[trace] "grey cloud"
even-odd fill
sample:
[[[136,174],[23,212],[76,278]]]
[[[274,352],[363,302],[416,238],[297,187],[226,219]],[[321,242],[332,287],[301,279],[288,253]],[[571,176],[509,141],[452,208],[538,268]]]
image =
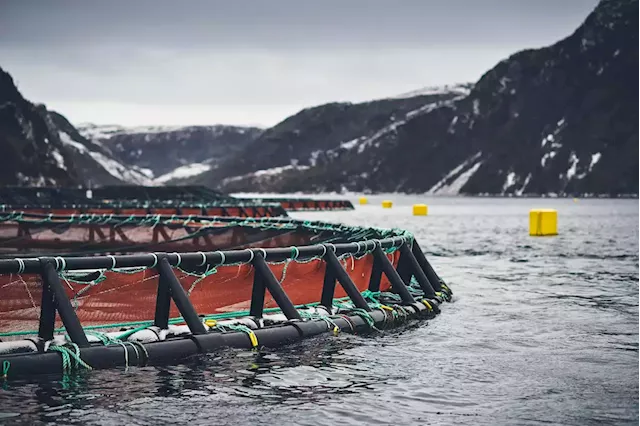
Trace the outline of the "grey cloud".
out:
[[[260,0],[211,1],[193,0],[184,2],[163,0],[104,1],[63,0],[42,2],[15,0],[2,2],[0,22],[0,43],[5,45],[46,44],[86,45],[94,43],[143,44],[181,47],[187,49],[217,46],[230,48],[242,46],[274,48],[328,46],[332,48],[396,46],[402,45],[407,47],[440,45],[525,44],[535,43],[546,33],[566,31],[567,22],[577,25],[595,5],[595,0],[558,1],[554,0],[409,0],[401,1],[359,0],[344,1],[328,0],[320,2],[289,0],[264,1]]]
[[[12,73],[26,98],[61,108],[73,120],[133,124],[215,122],[244,122],[274,124],[274,118],[307,106],[333,101],[361,101],[405,92],[429,85],[474,81],[498,61],[520,49],[543,46],[564,37],[576,28],[595,5],[597,0],[483,0],[409,0],[401,1],[361,0],[315,2],[299,0],[170,1],[166,0],[60,0],[54,1],[0,0],[0,65]]]

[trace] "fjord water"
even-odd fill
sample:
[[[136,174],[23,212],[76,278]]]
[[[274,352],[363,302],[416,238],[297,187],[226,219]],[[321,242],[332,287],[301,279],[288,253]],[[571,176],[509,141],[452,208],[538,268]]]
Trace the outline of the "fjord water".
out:
[[[413,232],[438,272],[453,287],[455,302],[443,305],[442,314],[433,320],[417,323],[398,330],[364,336],[339,335],[316,338],[286,348],[256,354],[234,349],[202,356],[176,366],[135,368],[81,373],[68,378],[50,377],[10,382],[0,388],[0,423],[123,424],[273,424],[335,425],[364,424],[453,424],[486,425],[554,424],[638,424],[638,200],[433,198],[390,195],[370,198],[371,204],[349,212],[297,213],[295,217],[361,225],[404,228]],[[528,237],[528,212],[530,208],[556,208],[560,215],[558,237]],[[429,217],[412,217],[412,203],[429,203]],[[382,198],[395,201],[392,210],[379,208]]]

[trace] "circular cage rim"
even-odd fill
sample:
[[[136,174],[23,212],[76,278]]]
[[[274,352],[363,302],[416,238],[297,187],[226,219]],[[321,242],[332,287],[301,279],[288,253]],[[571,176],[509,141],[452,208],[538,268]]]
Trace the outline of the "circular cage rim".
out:
[[[60,256],[16,257],[12,259],[0,259],[0,273],[40,273],[44,263],[54,262],[57,270],[106,269],[137,267],[154,267],[160,257],[166,258],[171,266],[187,265],[198,266],[203,264],[224,265],[249,262],[259,253],[270,262],[280,262],[291,258],[294,254],[298,260],[305,260],[326,254],[329,249],[339,256],[349,254],[353,255],[362,254],[377,247],[384,249],[397,248],[406,243],[413,244],[414,236],[406,230],[351,226],[320,221],[312,221],[281,217],[244,218],[223,216],[165,215],[95,215],[91,214],[79,215],[52,215],[25,213],[0,213],[0,221],[21,220],[28,222],[25,218],[41,219],[37,223],[42,223],[42,219],[66,222],[84,218],[92,221],[86,224],[105,223],[104,220],[125,220],[138,219],[142,226],[149,225],[148,220],[153,219],[159,221],[191,221],[230,223],[240,226],[256,226],[272,224],[289,224],[301,226],[332,226],[335,231],[348,230],[369,230],[395,234],[394,236],[346,243],[330,243],[272,248],[252,248],[235,250],[175,252],[154,252],[120,255],[78,256]],[[127,225],[137,225],[130,221]]]

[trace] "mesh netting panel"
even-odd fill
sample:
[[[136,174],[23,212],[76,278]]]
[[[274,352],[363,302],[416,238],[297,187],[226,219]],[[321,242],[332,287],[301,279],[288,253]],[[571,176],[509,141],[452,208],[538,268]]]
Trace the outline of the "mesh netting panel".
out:
[[[147,268],[142,270],[116,271],[78,271],[61,273],[61,282],[83,326],[111,325],[129,322],[153,320],[154,316],[158,281],[158,275],[155,269]],[[174,272],[183,286],[196,310],[200,315],[249,310],[254,274],[253,267],[249,264],[231,266],[218,266],[213,272],[196,274],[174,267]],[[0,332],[37,330],[42,294],[41,278],[37,275],[0,275]],[[319,259],[306,262],[291,261],[269,265],[275,276],[282,284],[284,290],[295,305],[308,304],[320,301],[325,271],[325,263]],[[342,260],[342,264],[360,291],[367,290],[373,263],[373,256],[369,254],[357,259],[349,257]],[[267,291],[264,306],[268,308],[278,307]],[[383,274],[380,289],[385,290],[391,286]],[[172,318],[181,316],[173,303],[169,314]],[[338,284],[335,293],[336,298],[347,296]],[[396,265],[398,256],[392,254],[388,257]],[[61,320],[57,318],[56,327],[62,326]]]
[[[250,247],[282,247],[307,244],[319,238],[318,233],[303,229],[263,229],[256,227],[230,226],[193,222],[186,226],[180,223],[173,225],[138,226],[134,225],[51,223],[2,222],[0,226],[0,253],[9,253],[28,250],[55,250],[56,254],[85,251],[94,253],[100,251],[116,250],[121,251],[205,251]]]

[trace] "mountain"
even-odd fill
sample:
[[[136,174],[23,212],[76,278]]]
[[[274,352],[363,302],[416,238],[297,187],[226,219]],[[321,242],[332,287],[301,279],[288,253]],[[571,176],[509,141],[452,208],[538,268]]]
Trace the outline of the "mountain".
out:
[[[9,74],[0,68],[0,145],[4,151],[0,159],[0,185],[66,186],[120,184],[127,182],[132,183],[146,184],[151,181],[143,174],[114,160],[109,150],[81,136],[65,117],[53,111],[48,111],[44,105],[35,105],[25,99],[18,90]]]
[[[69,160],[51,120],[45,107],[41,105],[35,105],[25,100],[17,89],[10,75],[0,68],[0,145],[4,154],[0,157],[0,183],[4,185],[76,185],[80,183],[80,178],[74,169],[69,167]]]
[[[171,180],[180,179],[204,172],[213,166],[227,160],[243,149],[261,133],[261,129],[253,127],[229,126],[223,125],[201,126],[156,126],[128,128],[114,125],[104,126],[89,124],[78,125],[78,130],[83,136],[109,148],[118,160],[127,165],[147,170],[149,174],[154,176],[156,183],[165,183]]]
[[[603,0],[572,35],[548,47],[521,51],[502,61],[482,76],[468,94],[429,104],[426,99],[416,98],[404,105],[391,104],[392,100],[366,105],[333,104],[305,110],[262,134],[241,157],[228,165],[201,175],[199,181],[229,191],[395,191],[440,194],[598,194],[617,195],[638,193],[638,0]]]
[[[273,127],[264,131],[250,144],[229,161],[223,162],[214,166],[207,172],[194,178],[192,182],[213,185],[224,180],[228,183],[247,182],[246,190],[250,180],[245,179],[255,173],[259,176],[272,176],[291,170],[305,170],[320,166],[330,161],[344,151],[349,150],[367,139],[376,139],[380,137],[381,132],[391,131],[413,117],[426,113],[432,109],[445,105],[468,94],[471,87],[468,83],[438,88],[429,88],[417,93],[360,103],[331,103],[305,109],[290,117]]]

